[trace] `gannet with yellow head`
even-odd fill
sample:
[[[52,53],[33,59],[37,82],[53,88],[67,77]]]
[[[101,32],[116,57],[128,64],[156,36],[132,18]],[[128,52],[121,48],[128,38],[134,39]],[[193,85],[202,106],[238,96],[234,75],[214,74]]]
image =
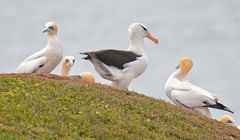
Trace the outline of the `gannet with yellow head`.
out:
[[[236,127],[234,118],[229,115],[224,115],[218,119],[219,122],[230,125],[231,126]]]
[[[47,23],[46,23],[43,33],[47,35],[48,41],[46,47],[39,51],[26,58],[18,67],[15,72],[16,73],[30,73],[45,74],[49,74],[60,62],[62,58],[62,50],[59,39],[57,34],[58,32],[58,27],[56,23],[54,22],[49,22]]]
[[[179,63],[181,63],[177,66],[177,70],[170,75],[165,85],[165,89],[164,89],[166,94],[171,101],[177,105],[185,107],[190,108],[199,112],[206,116],[211,117],[210,111],[209,111],[208,107],[213,108],[224,110],[233,113],[229,108],[220,103],[219,98],[218,96],[207,91],[190,83],[191,82],[183,81],[183,80],[187,75],[191,69],[193,65],[191,58],[187,57],[183,57],[179,59]]]
[[[97,82],[96,81],[95,76],[93,73],[89,72],[81,72],[79,75],[82,80],[86,82],[93,83]]]

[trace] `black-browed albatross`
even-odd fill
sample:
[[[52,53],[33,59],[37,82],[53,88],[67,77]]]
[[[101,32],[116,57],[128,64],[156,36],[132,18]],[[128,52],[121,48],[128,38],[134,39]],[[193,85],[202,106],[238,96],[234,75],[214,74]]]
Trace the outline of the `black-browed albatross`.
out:
[[[134,23],[129,26],[129,27],[128,31],[130,36],[130,42],[128,50],[119,50],[111,49],[95,51],[82,53],[80,54],[88,55],[83,59],[89,60],[91,61],[95,68],[102,78],[112,81],[112,82],[111,86],[114,87],[122,89],[128,89],[129,86],[132,81],[133,80],[139,76],[146,70],[148,63],[148,59],[146,54],[144,50],[145,49],[144,38],[146,37],[153,41],[154,43],[158,44],[158,40],[152,36],[146,27],[146,26],[140,23]]]

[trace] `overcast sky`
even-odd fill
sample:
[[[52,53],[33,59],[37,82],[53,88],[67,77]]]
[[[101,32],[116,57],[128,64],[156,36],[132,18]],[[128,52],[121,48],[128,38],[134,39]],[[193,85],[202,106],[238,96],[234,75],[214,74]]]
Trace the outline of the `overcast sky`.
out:
[[[41,32],[46,22],[51,21],[56,21],[59,26],[59,37],[64,51],[64,55],[71,55],[75,56],[76,61],[75,65],[72,69],[71,74],[74,75],[84,71],[90,71],[96,74],[98,82],[108,84],[109,82],[101,78],[95,71],[91,63],[80,59],[79,52],[108,48],[123,49],[128,49],[128,34],[127,30],[130,23],[140,22],[146,25],[151,33],[160,40],[158,46],[146,39],[146,51],[149,57],[149,64],[145,73],[130,84],[130,89],[149,96],[160,99],[168,100],[163,89],[168,76],[174,71],[179,57],[186,56],[193,58],[194,66],[187,79],[201,87],[220,96],[223,103],[234,111],[234,118],[240,125],[240,106],[239,102],[240,96],[239,89],[240,91],[240,65],[239,61],[240,43],[240,1],[236,0],[187,0],[183,1],[175,0],[150,0],[146,1],[132,0],[133,1],[125,0],[118,1],[108,0],[87,1],[77,0],[54,0],[50,1],[46,0],[37,1],[27,0],[10,1],[8,0],[0,0],[0,45],[1,49],[0,54],[0,73],[13,73],[22,60],[31,54],[43,48],[46,44],[46,38]],[[216,110],[211,110],[214,118],[218,118],[227,112]],[[58,75],[59,69],[59,65],[53,73]]]

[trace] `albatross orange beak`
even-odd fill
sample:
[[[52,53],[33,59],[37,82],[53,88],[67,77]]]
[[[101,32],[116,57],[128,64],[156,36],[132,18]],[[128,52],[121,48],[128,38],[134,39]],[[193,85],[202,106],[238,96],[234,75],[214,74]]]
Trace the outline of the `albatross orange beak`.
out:
[[[152,35],[148,32],[146,37],[153,41],[154,43],[158,44],[158,39],[157,39]]]

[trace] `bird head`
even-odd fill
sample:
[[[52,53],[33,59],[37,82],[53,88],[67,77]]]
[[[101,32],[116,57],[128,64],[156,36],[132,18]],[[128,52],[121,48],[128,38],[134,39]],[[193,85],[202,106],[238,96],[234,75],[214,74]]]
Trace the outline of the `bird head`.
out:
[[[131,37],[133,37],[137,38],[142,39],[146,37],[153,41],[154,43],[158,44],[158,39],[155,38],[148,30],[146,26],[140,23],[134,23],[130,25],[128,29],[128,31]]]
[[[222,117],[217,120],[222,123],[227,124],[234,126],[236,125],[234,124],[235,122],[234,118],[229,115],[223,115]]]
[[[91,83],[95,83],[96,79],[95,81],[95,77],[93,73],[89,72],[83,72],[79,74],[79,75],[83,81]]]
[[[49,22],[45,24],[45,29],[44,27],[43,33],[47,34],[49,36],[53,35],[57,35],[58,29],[57,24],[55,22],[51,21],[52,22]]]
[[[179,65],[175,68],[179,69],[179,72],[177,76],[180,80],[181,79],[185,78],[187,74],[188,74],[191,69],[193,65],[193,63],[191,59],[192,58],[186,57],[181,57],[179,60]]]
[[[66,56],[63,61],[63,65],[70,67],[74,65],[75,61],[75,60],[74,56]]]

